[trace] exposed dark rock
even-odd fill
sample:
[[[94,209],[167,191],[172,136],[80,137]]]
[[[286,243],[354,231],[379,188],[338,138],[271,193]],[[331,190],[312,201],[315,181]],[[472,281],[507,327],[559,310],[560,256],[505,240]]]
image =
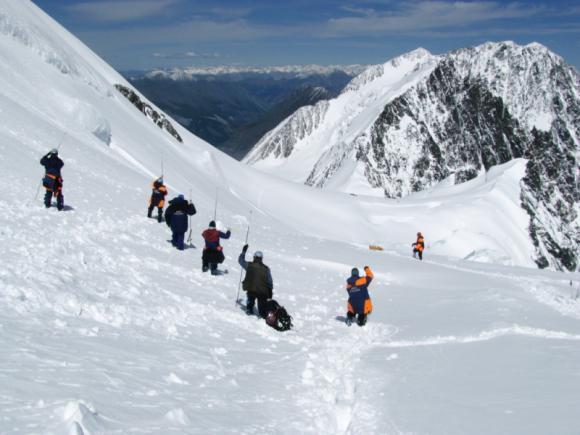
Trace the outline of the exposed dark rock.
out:
[[[558,269],[575,271],[578,267],[580,240],[580,232],[575,222],[578,218],[577,206],[580,201],[580,191],[578,175],[578,162],[574,154],[574,144],[570,135],[565,126],[560,122],[555,122],[550,132],[541,132],[532,129],[532,140],[526,154],[527,160],[526,175],[522,180],[521,198],[523,207],[530,216],[530,236],[536,248],[536,262],[540,268],[552,266]]]
[[[165,115],[158,112],[145,102],[131,89],[125,86],[116,83],[115,88],[124,96],[139,110],[146,116],[154,122],[157,126],[166,131],[178,141],[184,142],[169,120],[165,116]]]

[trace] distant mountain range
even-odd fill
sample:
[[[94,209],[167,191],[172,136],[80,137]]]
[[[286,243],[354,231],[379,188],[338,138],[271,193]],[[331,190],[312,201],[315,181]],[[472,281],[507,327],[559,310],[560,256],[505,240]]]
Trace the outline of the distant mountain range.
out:
[[[165,78],[175,80],[199,80],[206,76],[221,76],[222,79],[238,80],[242,77],[253,76],[268,76],[287,79],[294,78],[307,77],[319,75],[330,75],[340,72],[350,76],[356,76],[366,69],[366,65],[354,64],[356,65],[331,65],[327,66],[317,65],[300,65],[253,67],[229,66],[203,67],[197,67],[165,69],[156,69],[144,74],[148,78]]]
[[[334,98],[352,78],[366,68],[360,65],[334,66],[308,65],[258,68],[252,67],[223,67],[156,70],[145,72],[129,72],[124,75],[140,92],[193,133],[235,157],[241,159],[263,135],[300,107],[315,104],[321,99]]]

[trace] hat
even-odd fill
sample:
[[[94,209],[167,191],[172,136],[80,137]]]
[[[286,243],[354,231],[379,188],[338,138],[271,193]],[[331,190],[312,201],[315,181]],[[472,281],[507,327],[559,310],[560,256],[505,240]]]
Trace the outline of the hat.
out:
[[[184,199],[184,195],[183,194],[179,194],[178,197],[180,199]]]
[[[263,258],[263,253],[260,251],[256,251],[254,254],[254,258]]]
[[[359,270],[357,268],[353,268],[351,271],[351,276],[355,277],[359,277]]]
[[[210,221],[209,226],[209,228],[216,228],[216,224],[215,221],[211,220],[213,221]]]
[[[163,183],[163,176],[159,177],[157,181],[161,183]]]
[[[52,148],[54,149],[51,149],[50,153],[53,154],[58,154],[58,149],[56,148]]]

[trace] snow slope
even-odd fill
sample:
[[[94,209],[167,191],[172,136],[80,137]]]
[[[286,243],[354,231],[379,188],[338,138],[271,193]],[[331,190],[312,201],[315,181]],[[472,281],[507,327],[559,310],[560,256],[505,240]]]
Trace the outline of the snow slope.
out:
[[[461,186],[442,186],[399,202],[325,192],[268,177],[236,162],[180,128],[182,145],[136,110],[113,86],[128,83],[29,1],[0,0],[0,164],[6,181],[1,188],[0,239],[2,243],[0,278],[0,433],[20,434],[237,433],[387,434],[406,433],[452,434],[475,433],[575,434],[579,431],[574,409],[580,385],[576,367],[580,354],[580,283],[576,276],[530,269],[529,244],[520,225],[521,213],[514,203],[524,162],[516,161]],[[250,249],[262,249],[274,275],[276,297],[294,317],[295,330],[281,335],[234,305],[240,271],[233,258],[243,244],[251,209]],[[199,212],[192,220],[195,246],[180,253],[170,247],[167,226],[145,218],[150,181],[159,174],[162,157],[171,195],[191,191]],[[341,322],[345,307],[344,280],[352,267],[370,264],[378,275],[370,287],[375,309],[367,328],[347,327]],[[220,197],[218,215],[221,227],[231,226],[233,238],[224,243],[229,274],[214,278],[200,272],[200,233],[211,217],[216,186]],[[42,172],[37,160],[64,137],[61,147],[66,211],[44,210],[37,189]],[[424,263],[410,258],[409,245],[418,227],[426,233],[428,246]],[[368,243],[384,244],[385,252],[368,251]]]

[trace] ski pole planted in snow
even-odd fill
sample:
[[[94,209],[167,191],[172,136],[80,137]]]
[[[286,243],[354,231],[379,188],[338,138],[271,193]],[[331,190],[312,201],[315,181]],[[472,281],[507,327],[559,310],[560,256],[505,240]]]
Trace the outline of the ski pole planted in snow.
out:
[[[189,244],[191,244],[192,238],[192,233],[191,218],[191,214],[189,217],[189,232],[187,242]],[[192,202],[192,191],[190,188],[189,195],[189,201]]]
[[[214,213],[213,220],[216,221],[217,219],[217,215],[218,199],[218,195],[219,189],[220,188],[216,187],[216,193],[214,209]]]
[[[242,280],[243,268],[241,267],[237,293],[235,302],[238,303],[239,301],[239,296],[241,285]],[[250,216],[249,218],[247,231],[245,241],[245,245],[248,244],[250,230],[252,217],[252,210],[250,210]]]

